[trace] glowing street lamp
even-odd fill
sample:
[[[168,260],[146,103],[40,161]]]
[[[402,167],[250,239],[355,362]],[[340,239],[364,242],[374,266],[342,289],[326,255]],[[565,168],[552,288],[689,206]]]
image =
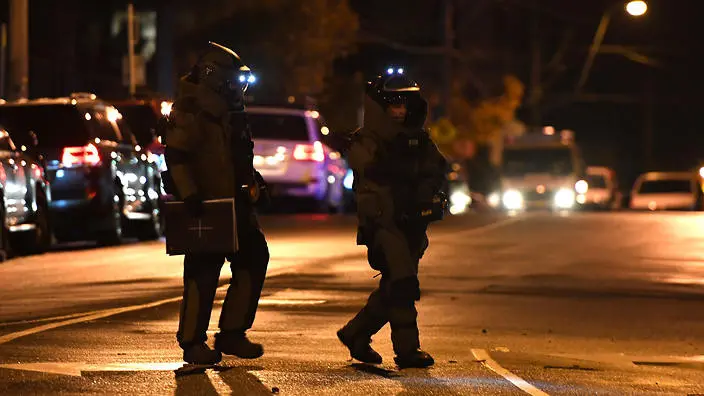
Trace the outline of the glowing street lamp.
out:
[[[634,0],[626,3],[626,12],[632,16],[641,16],[647,13],[648,7],[646,2],[642,0]]]

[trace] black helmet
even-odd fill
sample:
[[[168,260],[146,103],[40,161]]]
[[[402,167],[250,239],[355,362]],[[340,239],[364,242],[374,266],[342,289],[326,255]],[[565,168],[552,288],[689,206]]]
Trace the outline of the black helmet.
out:
[[[408,77],[403,73],[403,69],[397,69],[389,68],[385,75],[381,75],[372,81],[368,83],[367,91],[367,95],[385,110],[392,104],[405,104],[408,111],[405,124],[412,126],[422,125],[425,121],[427,113],[427,104],[420,94],[420,87],[415,81]]]
[[[250,83],[254,83],[256,80],[250,69],[244,64],[239,56],[232,50],[219,44],[213,42],[209,42],[208,48],[201,56],[195,66],[191,74],[198,84],[207,86],[232,101],[236,101],[235,105],[239,105],[243,103],[243,96],[247,89]]]

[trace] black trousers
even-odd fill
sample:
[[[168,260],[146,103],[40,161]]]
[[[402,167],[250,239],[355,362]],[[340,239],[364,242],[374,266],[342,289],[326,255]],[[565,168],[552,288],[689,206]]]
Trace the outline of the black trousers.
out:
[[[242,333],[249,329],[253,324],[267,269],[269,258],[268,246],[264,236],[260,229],[249,221],[238,225],[240,251],[234,254],[186,254],[184,262],[184,297],[181,304],[179,326],[177,337],[180,346],[185,349],[194,344],[205,342],[216,292],[218,286],[221,269],[227,259],[230,263],[232,277],[224,302],[219,322],[219,327],[222,333]]]
[[[378,288],[371,293],[366,304],[353,319],[346,324],[342,331],[349,337],[369,339],[388,323],[391,327],[391,335],[394,352],[398,355],[403,355],[418,349],[420,345],[415,302],[420,299],[420,289],[417,276],[419,260],[423,255],[428,245],[425,228],[414,228],[406,230],[396,229],[375,231],[373,241],[368,248],[368,259],[371,267],[380,271],[382,275]]]

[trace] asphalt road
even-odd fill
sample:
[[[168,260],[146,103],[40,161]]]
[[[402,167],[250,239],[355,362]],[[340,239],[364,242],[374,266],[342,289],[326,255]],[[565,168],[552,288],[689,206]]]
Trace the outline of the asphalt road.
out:
[[[18,259],[0,265],[0,394],[260,395],[467,395],[704,394],[704,217],[695,214],[613,213],[582,213],[567,216],[536,214],[507,218],[476,215],[454,218],[431,229],[431,247],[421,265],[420,327],[423,347],[434,355],[438,364],[430,370],[396,370],[387,327],[373,341],[386,360],[379,368],[354,363],[336,339],[335,332],[363,303],[376,281],[374,272],[365,265],[365,250],[354,245],[354,222],[351,218],[319,216],[272,217],[264,220],[273,257],[258,317],[249,337],[264,344],[267,352],[261,360],[245,361],[227,357],[220,368],[182,375],[174,374],[183,364],[175,339],[181,282],[179,258],[166,257],[162,243],[130,244],[121,247],[97,249],[73,246],[40,256]],[[216,331],[220,303],[211,318],[211,331]],[[226,282],[230,271],[224,270],[222,282]],[[216,298],[221,302],[224,290]]]

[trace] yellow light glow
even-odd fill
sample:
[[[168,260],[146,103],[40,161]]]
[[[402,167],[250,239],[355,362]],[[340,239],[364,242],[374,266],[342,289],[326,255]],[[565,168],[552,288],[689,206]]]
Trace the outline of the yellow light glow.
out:
[[[327,126],[323,126],[321,129],[321,133],[325,136],[329,135],[330,131],[328,127]]]
[[[704,178],[704,167],[703,167],[699,169],[699,173],[700,177]]]
[[[634,0],[627,3],[626,8],[627,13],[633,16],[641,16],[647,13],[648,7],[646,2],[642,0]]]

